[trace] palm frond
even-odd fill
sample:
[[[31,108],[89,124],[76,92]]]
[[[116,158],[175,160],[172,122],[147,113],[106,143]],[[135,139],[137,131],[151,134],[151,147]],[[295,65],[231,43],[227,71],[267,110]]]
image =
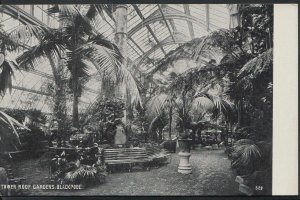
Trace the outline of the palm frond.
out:
[[[12,78],[14,75],[14,70],[12,69],[18,69],[18,65],[12,61],[4,60],[4,61],[0,67],[0,95],[3,96],[4,96],[8,88],[10,92],[11,94],[12,88]]]
[[[107,40],[101,35],[97,35],[89,38],[89,42],[79,47],[76,51],[76,55],[81,55],[85,59],[89,60],[93,63],[100,74],[103,80],[111,83],[111,82],[115,84],[122,83],[126,85],[127,92],[131,97],[131,103],[134,104],[140,103],[141,105],[140,93],[135,81],[132,75],[124,65],[122,65],[123,58],[116,45]]]
[[[82,55],[82,57],[89,60],[94,63],[96,68],[97,68],[98,72],[102,73],[106,75],[107,76],[103,78],[108,78],[112,80],[117,81],[117,79],[123,78],[123,76],[118,76],[121,71],[121,63],[119,55],[112,49],[106,47],[95,43],[94,42],[90,42],[88,43],[83,45],[78,48],[75,52],[76,55]]]
[[[50,15],[57,14],[59,19],[64,25],[63,25],[66,31],[64,32],[68,32],[70,37],[72,36],[78,38],[75,40],[81,39],[87,35],[91,35],[95,34],[95,31],[91,23],[92,18],[88,18],[91,16],[86,16],[86,12],[81,10],[79,5],[64,5],[58,4],[60,5],[55,5],[47,10]]]
[[[160,60],[156,63],[156,67],[151,71],[151,75],[159,70],[165,70],[167,66],[180,59],[191,59],[208,65],[208,60],[213,59],[217,61],[221,61],[224,56],[234,57],[235,59],[240,57],[244,50],[240,48],[236,45],[236,40],[235,35],[237,32],[236,30],[221,29],[214,31],[207,36],[199,38],[196,38],[180,46],[174,50],[170,51],[164,58]]]
[[[237,141],[236,141],[234,145],[238,146],[241,145],[250,144],[254,144],[254,141],[250,139],[241,139]]]
[[[86,13],[86,17],[90,19],[94,19],[98,13],[102,18],[106,18],[104,16],[104,11],[105,9],[109,9],[108,5],[106,4],[93,4],[89,6],[89,8]]]
[[[6,50],[11,51],[16,50],[20,45],[16,40],[12,38],[5,32],[1,30],[0,31],[0,40],[2,45]]]
[[[161,129],[168,124],[168,119],[166,113],[162,113],[161,115],[157,116],[151,120],[151,122],[149,126],[148,131],[150,133],[154,131],[158,128]]]
[[[73,18],[79,15],[80,13],[76,6],[77,5],[68,5],[60,4],[56,4],[48,9],[47,12],[50,15],[59,14],[61,18],[62,17],[69,18]]]
[[[153,97],[150,99],[146,108],[147,108],[147,112],[149,117],[153,117],[161,115],[161,113],[171,104],[168,104],[168,102],[169,96],[166,94],[162,94],[164,93],[157,95]]]
[[[202,50],[201,52],[199,46],[204,47],[205,45],[205,37],[200,37],[202,38],[196,38],[192,40],[191,41],[179,46],[179,47],[174,50],[170,51],[164,58],[160,60],[156,63],[156,67],[149,73],[151,74],[155,73],[159,70],[165,70],[167,66],[180,59],[188,59],[201,60],[207,64],[206,61],[202,60],[201,55],[202,57]]]
[[[239,98],[244,95],[249,95],[256,92],[253,91],[257,90],[258,83],[262,85],[262,87],[268,87],[267,85],[272,82],[273,64],[273,49],[269,49],[269,50],[254,58],[249,61],[242,67],[238,73],[238,79],[235,84],[234,82],[231,86],[231,90],[230,91],[231,95],[237,98]]]
[[[238,74],[238,77],[242,77],[250,75],[254,78],[261,74],[261,73],[265,72],[273,67],[273,49],[270,49],[260,55],[252,59],[245,64]]]
[[[71,75],[69,79],[69,88],[73,89],[73,84],[74,78],[75,78],[78,84],[77,85],[77,91],[80,96],[84,90],[84,86],[88,81],[90,76],[89,71],[89,64],[81,57],[76,54],[75,54],[72,52],[68,52],[66,57],[67,59],[67,66],[69,70]],[[74,71],[73,68],[75,65],[76,69]]]
[[[73,75],[77,77],[88,77],[89,75],[89,67],[87,63],[83,59],[83,57],[76,53],[72,52],[67,52],[66,55],[67,62],[67,66],[71,73],[71,75]],[[73,70],[73,66],[76,66],[76,75],[72,74],[73,73],[72,68]]]
[[[0,112],[0,143],[2,147],[1,149],[4,151],[8,151],[19,150],[21,142],[20,144],[20,142],[19,135],[15,128],[15,126],[16,126],[29,130],[28,128],[20,123],[16,120],[5,113],[1,111]]]
[[[142,109],[143,108],[141,99],[140,94],[140,90],[138,88],[136,80],[134,78],[130,72],[124,66],[123,70],[124,76],[123,84],[126,85],[127,94],[130,95],[131,103],[133,105],[140,105]]]
[[[243,144],[241,145],[236,145],[234,148],[234,153],[238,155],[239,159],[239,164],[243,166],[247,166],[252,162],[258,159],[262,156],[262,153],[258,146],[255,144]]]
[[[32,40],[34,38],[41,40],[45,35],[49,34],[54,30],[48,27],[44,26],[28,24],[23,24],[25,25],[18,26],[12,30],[9,34],[9,37],[14,41],[20,44],[29,44]]]
[[[199,85],[202,85],[202,89],[203,88],[214,83],[218,83],[223,81],[221,76],[217,76],[212,73],[217,72],[223,70],[223,69],[218,66],[216,66],[212,64],[209,64],[205,66],[196,67],[185,71],[184,73],[180,74],[169,84],[168,89],[169,90],[176,92],[177,91],[184,91],[197,90]]]
[[[54,29],[50,31],[45,31],[43,34],[45,35],[39,35],[40,39],[37,45],[34,46],[29,49],[22,54],[22,55],[18,56],[16,60],[21,68],[28,70],[33,69],[41,63],[41,59],[49,57],[49,56],[53,58],[53,59],[57,58],[61,58],[61,51],[65,50],[64,35],[58,30],[54,30]]]
[[[222,94],[217,94],[206,92],[207,93],[202,93],[200,97],[206,98],[210,100],[213,105],[213,107],[211,111],[213,114],[212,118],[217,118],[221,113],[224,115],[226,120],[232,121],[234,115],[235,109],[235,108],[231,101],[228,100],[227,96],[221,93]]]
[[[194,111],[198,111],[199,113],[206,112],[212,112],[214,108],[214,103],[208,98],[204,96],[200,96],[200,97],[195,98],[192,103],[192,110]]]
[[[71,183],[78,183],[82,184],[97,183],[101,182],[103,180],[99,180],[100,177],[97,175],[101,172],[98,172],[97,167],[86,165],[81,165],[81,166],[73,171],[71,171],[65,174],[65,180],[66,180]]]

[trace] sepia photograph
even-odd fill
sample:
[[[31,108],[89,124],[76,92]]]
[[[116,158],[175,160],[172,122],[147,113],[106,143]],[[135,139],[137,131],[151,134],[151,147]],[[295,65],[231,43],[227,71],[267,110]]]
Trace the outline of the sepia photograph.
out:
[[[18,5],[0,4],[0,196],[100,196],[104,195],[189,196],[252,196],[272,195],[273,109],[273,40],[274,14],[273,4],[34,4]]]

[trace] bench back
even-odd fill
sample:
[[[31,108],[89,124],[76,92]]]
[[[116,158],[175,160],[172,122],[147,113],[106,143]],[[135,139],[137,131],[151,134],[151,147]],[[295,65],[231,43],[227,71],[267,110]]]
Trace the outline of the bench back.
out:
[[[104,149],[104,161],[115,160],[129,160],[144,159],[148,158],[146,151],[144,148],[121,148],[119,149]]]

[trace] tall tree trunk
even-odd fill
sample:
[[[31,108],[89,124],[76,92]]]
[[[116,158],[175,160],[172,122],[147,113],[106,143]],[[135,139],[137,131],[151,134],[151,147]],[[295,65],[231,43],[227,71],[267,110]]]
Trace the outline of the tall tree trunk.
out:
[[[196,129],[192,129],[192,149],[195,149],[195,145],[196,133],[197,129],[195,130]]]
[[[72,81],[73,99],[73,104],[72,123],[74,127],[79,128],[79,117],[78,108],[79,102],[78,79],[78,70],[76,65],[73,65],[72,68]]]
[[[62,65],[61,60],[58,61],[58,69],[56,68],[56,64],[50,54],[47,54],[47,57],[50,63],[50,64],[54,78],[55,88],[55,93],[53,97],[54,105],[53,112],[54,110],[54,115],[58,123],[58,135],[61,139],[65,139],[66,135],[62,135],[65,133],[64,126],[65,126],[66,114],[66,101],[64,87],[63,82]]]
[[[127,59],[128,55],[127,48],[127,25],[128,5],[126,4],[116,4],[115,7],[115,15],[116,21],[115,25],[116,29],[115,37],[115,41],[124,59],[122,64],[126,67],[127,67]],[[128,104],[126,100],[127,98],[127,93],[126,86],[124,83],[120,82],[117,86],[116,91],[116,96],[123,99],[125,104],[124,115],[122,119],[122,123],[126,124],[126,119],[127,113],[126,111],[128,107]]]
[[[162,128],[159,128],[159,135],[158,142],[161,143],[162,141]]]
[[[201,132],[203,131],[201,130],[203,129],[199,128],[197,130],[198,139],[201,145],[202,144],[203,144]]]
[[[79,103],[78,92],[77,85],[78,85],[76,80],[74,79],[76,79],[73,75],[73,105],[72,122],[73,126],[77,128],[79,127],[79,118],[78,107]]]
[[[172,114],[173,108],[171,105],[169,113],[169,140],[173,139],[171,138],[172,132]]]
[[[186,118],[185,114],[186,116],[185,111],[186,113],[185,108],[186,103],[185,100],[185,94],[183,91],[182,96],[183,103],[182,116],[183,114],[182,119],[182,133],[183,131],[182,135],[185,136],[186,136],[186,128],[185,130],[186,122]]]
[[[237,126],[240,127],[242,126],[242,100],[238,100],[238,121]]]

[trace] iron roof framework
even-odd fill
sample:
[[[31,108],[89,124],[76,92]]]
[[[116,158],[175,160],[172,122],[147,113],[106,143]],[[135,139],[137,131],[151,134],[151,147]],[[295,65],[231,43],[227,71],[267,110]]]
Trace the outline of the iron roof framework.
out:
[[[170,51],[176,49],[179,45],[187,42],[195,38],[205,36],[211,31],[221,28],[229,28],[229,14],[225,4],[128,4],[128,22],[128,61],[133,67],[130,69],[134,76],[143,84],[145,77],[155,66],[156,61],[160,60]],[[46,5],[1,5],[0,10],[1,19],[0,23],[4,25],[4,29],[8,32],[23,23],[47,25],[53,28],[58,28],[58,21],[56,17],[48,15],[46,11],[51,5]],[[18,106],[21,100],[25,98],[23,101],[30,100],[30,93],[36,94],[41,102],[46,102],[50,95],[41,90],[45,82],[54,80],[49,66],[48,70],[44,67],[34,71],[28,72],[16,73],[17,77],[23,77],[14,83],[14,90],[12,95],[6,95],[0,102],[0,106],[6,105],[13,99],[17,101],[14,107],[12,103],[9,107],[16,108],[24,108],[24,106]],[[115,25],[114,12],[106,10],[104,17],[100,22],[100,32],[111,41],[114,41]],[[90,80],[85,88],[85,92],[80,103],[83,110],[97,98],[100,86],[96,78]],[[32,104],[32,107],[28,106],[27,109],[35,107],[49,113],[49,108],[45,108],[46,103],[36,106]],[[96,69],[90,74],[97,74]]]

